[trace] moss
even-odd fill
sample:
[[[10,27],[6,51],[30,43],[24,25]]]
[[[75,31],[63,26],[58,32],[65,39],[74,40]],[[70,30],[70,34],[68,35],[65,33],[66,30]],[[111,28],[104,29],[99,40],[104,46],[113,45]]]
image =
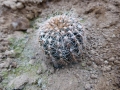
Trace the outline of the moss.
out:
[[[7,77],[8,73],[8,71],[4,71],[3,70],[2,75],[4,78]]]
[[[11,44],[10,45],[10,49],[15,51],[16,55],[16,57],[20,57],[19,56],[22,52],[24,48],[27,41],[24,37],[23,37],[19,39],[15,38],[9,38],[9,40]]]
[[[3,81],[1,83],[2,87],[5,88],[6,88],[6,87],[8,83],[8,78],[9,72],[8,71],[4,71],[0,74],[3,76]]]
[[[20,66],[17,68],[11,70],[10,74],[15,74],[13,75],[18,76],[22,74],[23,73],[29,73],[36,74],[37,71],[39,66],[41,66],[39,64],[31,65],[27,64],[29,65]]]

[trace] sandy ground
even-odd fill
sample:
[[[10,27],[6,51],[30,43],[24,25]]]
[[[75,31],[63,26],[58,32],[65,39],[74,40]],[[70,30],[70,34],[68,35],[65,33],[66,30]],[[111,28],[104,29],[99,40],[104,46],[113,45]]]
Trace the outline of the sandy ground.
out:
[[[0,55],[2,55],[0,59],[0,66],[5,61],[7,61],[8,57],[4,56],[6,49],[10,50],[9,45],[8,36],[9,37],[14,37],[21,38],[21,37],[25,38],[25,45],[19,57],[15,58],[17,57],[11,58],[18,64],[16,65],[20,67],[25,65],[26,68],[29,67],[28,63],[31,63],[31,58],[32,58],[34,62],[33,67],[37,65],[36,63],[41,63],[45,61],[46,65],[42,65],[47,67],[46,71],[39,75],[35,74],[39,71],[36,70],[39,70],[39,66],[34,68],[35,69],[29,68],[31,69],[30,71],[23,68],[16,75],[17,69],[19,67],[15,67],[11,68],[10,67],[0,68],[0,84],[1,82],[0,88],[4,90],[12,90],[8,87],[9,82],[10,82],[15,79],[14,78],[23,74],[24,73],[36,73],[31,76],[34,80],[34,76],[38,77],[35,83],[29,83],[25,84],[23,90],[119,90],[120,88],[120,1],[118,0],[110,0],[112,1],[106,0],[71,0],[62,0],[51,2],[50,1],[46,3],[41,6],[40,10],[42,10],[42,11],[35,20],[30,20],[32,23],[32,27],[28,29],[26,34],[20,31],[16,31],[10,26],[11,22],[20,17],[20,16],[25,17],[26,17],[26,13],[22,12],[25,10],[15,10],[7,9],[2,7],[0,11],[0,39],[1,43],[0,44],[1,46],[0,51],[1,49]],[[85,29],[87,42],[86,40],[85,44],[86,42],[86,54],[82,61],[80,63],[66,67],[62,69],[60,69],[54,70],[51,65],[47,63],[47,59],[44,56],[44,54],[39,45],[38,40],[38,35],[39,31],[37,29],[41,24],[42,23],[52,16],[61,15],[61,14],[65,14],[72,17],[78,18],[81,22]],[[4,46],[3,42],[8,42],[8,44]],[[4,70],[5,71],[10,73],[4,73],[3,74]],[[33,7],[38,8],[34,4]],[[6,47],[3,51],[3,46]],[[19,59],[23,58],[24,57],[22,61]],[[13,75],[13,70],[15,70],[14,74]],[[35,71],[36,72],[31,72],[31,70]],[[40,84],[40,81],[44,83]],[[15,89],[14,87],[11,89]]]

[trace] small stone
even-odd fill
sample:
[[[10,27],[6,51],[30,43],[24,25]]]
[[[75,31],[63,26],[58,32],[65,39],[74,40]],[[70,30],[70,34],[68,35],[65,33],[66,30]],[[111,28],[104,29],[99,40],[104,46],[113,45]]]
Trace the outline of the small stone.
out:
[[[85,86],[85,90],[91,90],[91,85],[90,84],[86,84]]]
[[[91,79],[97,79],[97,75],[93,74],[91,75]]]
[[[19,1],[16,5],[16,7],[20,9],[24,7],[24,5],[20,2]]]
[[[0,68],[7,68],[11,65],[9,64],[13,61],[9,58],[7,58],[7,60],[2,63],[0,63]]]
[[[42,69],[40,67],[37,71],[38,76],[39,75],[42,74]]]
[[[17,63],[15,62],[13,62],[9,65],[13,68],[16,68],[17,67]]]
[[[114,33],[112,36],[112,38],[115,38],[116,37]]]
[[[96,53],[95,50],[91,50],[91,54],[95,54]]]
[[[103,66],[102,70],[105,72],[107,72],[111,71],[112,67],[111,69],[111,65],[107,66]]]
[[[82,67],[85,67],[86,65],[86,63],[84,62],[82,62]]]
[[[102,63],[102,61],[100,60],[95,60],[96,65],[101,65]]]
[[[91,61],[95,61],[95,59],[91,57],[90,61],[91,59]]]
[[[34,65],[35,61],[35,59],[34,61],[33,59],[29,61],[30,66],[31,65]]]
[[[96,80],[95,78],[94,83],[97,84],[98,82],[97,78]]]
[[[108,62],[107,59],[106,61],[105,59],[104,64],[106,64],[107,66]]]
[[[0,63],[0,68],[8,68],[10,64],[9,62],[2,62],[4,63]]]
[[[9,50],[11,51],[6,50],[5,53],[5,55],[12,58],[15,57],[15,53],[14,50]]]
[[[110,65],[106,68],[106,71],[111,71],[111,69],[112,69]]]
[[[111,62],[112,62],[116,59],[113,57],[112,57],[108,60]]]
[[[87,64],[89,66],[93,65],[92,64],[92,62],[91,61],[87,61],[86,65]]]
[[[99,67],[94,63],[93,66],[95,68]]]
[[[33,31],[33,29],[27,29],[27,33],[32,33]],[[35,56],[34,58],[36,58]]]
[[[34,18],[34,14],[32,13],[30,13],[25,16],[29,19],[33,19]]]
[[[11,9],[16,10],[17,9],[16,5],[11,5],[11,7],[10,5]]]
[[[116,60],[114,62],[115,66],[116,65],[120,64],[120,61]]]

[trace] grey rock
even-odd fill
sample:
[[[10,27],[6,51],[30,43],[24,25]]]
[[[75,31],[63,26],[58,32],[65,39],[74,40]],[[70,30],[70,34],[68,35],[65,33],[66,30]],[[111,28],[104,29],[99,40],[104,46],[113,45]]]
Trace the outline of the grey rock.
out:
[[[9,66],[9,62],[4,62],[0,64],[0,68],[8,68]]]
[[[116,60],[114,62],[115,66],[116,65],[120,64],[120,61]]]
[[[90,84],[86,84],[85,86],[85,90],[91,90],[91,85]]]
[[[86,65],[87,64],[89,66],[93,65],[92,64],[92,62],[91,61],[87,61]]]
[[[20,9],[24,7],[24,5],[20,2],[19,1],[16,5],[16,7]]]
[[[95,50],[91,50],[91,54],[96,54]]]
[[[34,65],[35,61],[36,60],[31,59],[29,62],[30,65]]]
[[[111,69],[111,65],[107,65],[109,66],[103,66],[102,69],[104,72],[108,72],[111,71],[112,67]]]
[[[33,29],[27,29],[27,32],[28,34],[33,32]],[[35,56],[34,58],[36,58]]]
[[[97,75],[95,74],[91,74],[91,79],[97,79]]]
[[[105,59],[104,64],[106,64],[107,66],[108,62],[107,59],[106,61]]]
[[[96,65],[101,65],[102,63],[102,61],[100,60],[95,60]]]
[[[16,54],[15,54],[14,50],[9,50],[11,51],[6,50],[5,53],[6,56],[11,57],[15,57]]]
[[[42,68],[40,66],[38,70],[37,71],[38,76],[39,75],[42,74]]]
[[[93,67],[95,68],[99,67],[94,63],[93,62]]]

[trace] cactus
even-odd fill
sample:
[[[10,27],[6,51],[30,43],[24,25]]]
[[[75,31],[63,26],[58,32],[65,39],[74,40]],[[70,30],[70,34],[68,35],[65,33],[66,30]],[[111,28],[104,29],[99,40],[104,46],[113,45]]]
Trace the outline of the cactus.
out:
[[[59,16],[52,17],[45,22],[43,23],[42,27],[39,28],[39,32],[40,30],[39,36],[40,46],[42,46],[44,51],[45,51],[45,53],[51,60],[53,64],[53,66],[57,68],[67,65],[71,63],[77,63],[79,60],[81,56],[83,50],[84,32],[82,26],[77,19],[69,17],[65,15],[57,15]]]

